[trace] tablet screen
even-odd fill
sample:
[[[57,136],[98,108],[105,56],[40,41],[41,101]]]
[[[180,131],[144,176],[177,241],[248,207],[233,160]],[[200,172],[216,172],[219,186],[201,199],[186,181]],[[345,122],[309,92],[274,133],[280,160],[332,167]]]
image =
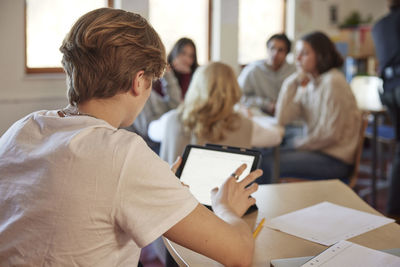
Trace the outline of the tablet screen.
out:
[[[240,176],[239,181],[249,174],[253,166],[256,156],[238,153],[234,153],[200,148],[192,147],[184,163],[183,169],[180,175],[181,181],[189,186],[192,193],[201,204],[211,206],[211,191],[214,187],[218,187],[241,165],[244,163],[248,166]]]

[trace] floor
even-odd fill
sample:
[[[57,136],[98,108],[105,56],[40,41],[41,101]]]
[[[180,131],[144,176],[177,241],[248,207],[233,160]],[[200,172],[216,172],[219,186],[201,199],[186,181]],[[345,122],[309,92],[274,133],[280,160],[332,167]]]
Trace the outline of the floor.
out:
[[[361,198],[371,205],[371,200],[370,187],[369,183],[371,179],[371,156],[370,158],[371,153],[368,147],[368,143],[364,149],[361,161],[358,182],[355,188],[355,191],[358,192]],[[165,265],[158,259],[151,246],[143,248],[141,256],[141,261],[144,267],[164,267]],[[387,183],[386,179],[379,179],[379,188],[377,191],[377,203],[376,210],[385,215],[386,215],[385,210],[387,199]],[[385,164],[385,171],[390,168],[390,161],[389,164]]]

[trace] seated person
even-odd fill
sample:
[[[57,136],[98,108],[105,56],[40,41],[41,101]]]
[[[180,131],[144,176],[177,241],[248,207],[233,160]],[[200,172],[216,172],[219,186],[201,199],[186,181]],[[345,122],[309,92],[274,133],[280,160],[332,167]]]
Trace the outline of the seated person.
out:
[[[343,60],[330,39],[324,34],[320,32],[313,32],[302,37],[298,42],[296,46],[297,53],[296,58],[299,71],[285,80],[278,99],[276,117],[279,124],[283,126],[297,119],[302,119],[306,125],[306,133],[302,136],[298,136],[293,140],[294,148],[290,149],[282,149],[280,155],[280,176],[311,179],[328,179],[339,178],[346,181],[352,172],[361,123],[361,114],[357,106],[355,98],[342,73],[338,68],[343,65]],[[270,175],[271,159],[264,160],[266,172],[264,176]]]
[[[283,82],[289,75],[295,72],[295,66],[287,63],[286,58],[291,49],[291,43],[285,34],[275,34],[269,38],[266,44],[267,50],[267,59],[259,60],[249,64],[241,72],[238,78],[239,84],[243,91],[242,103],[243,103],[248,107],[256,107],[268,114],[273,115],[275,111],[275,106],[277,98]]]
[[[163,77],[153,83],[153,89],[149,98],[142,111],[132,125],[127,128],[126,129],[137,133],[143,137],[148,145],[157,153],[159,153],[159,143],[151,140],[147,135],[148,127],[150,122],[157,119],[166,112],[177,107],[181,102],[187,90],[193,73],[198,66],[197,59],[196,47],[193,41],[188,38],[180,38],[175,44],[167,57],[168,65]]]
[[[225,265],[236,266],[251,266],[254,249],[254,241],[250,227],[241,217],[256,200],[249,195],[257,190],[257,184],[244,188],[262,174],[262,170],[256,170],[238,183],[234,177],[228,178],[220,187],[211,191],[214,213],[196,201],[187,187],[183,186],[166,163],[151,151],[140,136],[119,128],[129,126],[141,110],[150,94],[153,79],[161,76],[166,64],[165,49],[157,33],[141,15],[116,9],[100,8],[89,12],[78,19],[64,40],[60,49],[63,54],[62,62],[67,76],[68,96],[70,105],[65,109],[34,112],[13,124],[0,139],[0,266],[137,266],[141,248],[162,235],[179,244],[213,259]],[[242,164],[232,175],[240,175],[246,167]]]
[[[183,100],[188,89],[191,80],[194,73],[198,66],[196,46],[193,40],[184,37],[178,40],[174,45],[167,58],[168,63],[171,68],[167,73],[173,75],[177,80],[179,85],[179,89],[181,93],[181,100]],[[155,83],[154,88],[159,94],[164,95],[165,93],[165,85],[161,83]]]
[[[162,116],[159,121],[153,121],[149,128],[149,136],[154,139],[161,142],[160,157],[168,162],[173,162],[177,156],[182,155],[184,149],[187,144],[198,144],[203,145],[207,143],[243,147],[267,147],[279,145],[282,139],[283,127],[272,124],[264,127],[244,116],[234,110],[235,105],[239,102],[241,96],[241,92],[236,79],[234,71],[228,65],[218,62],[212,62],[205,66],[199,68],[195,73],[184,101],[177,109],[170,111]]]

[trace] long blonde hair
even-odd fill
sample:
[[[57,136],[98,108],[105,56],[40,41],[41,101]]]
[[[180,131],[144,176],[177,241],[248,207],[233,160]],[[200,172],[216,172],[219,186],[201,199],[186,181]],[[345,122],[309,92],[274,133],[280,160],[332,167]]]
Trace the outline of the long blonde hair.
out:
[[[184,103],[180,106],[179,110],[185,131],[194,133],[197,138],[203,139],[214,142],[220,141],[224,139],[227,131],[233,131],[238,128],[240,118],[238,114],[234,112],[234,106],[240,99],[241,95],[241,91],[236,79],[236,76],[232,68],[225,64],[220,62],[212,62],[197,69],[193,77],[185,97]]]

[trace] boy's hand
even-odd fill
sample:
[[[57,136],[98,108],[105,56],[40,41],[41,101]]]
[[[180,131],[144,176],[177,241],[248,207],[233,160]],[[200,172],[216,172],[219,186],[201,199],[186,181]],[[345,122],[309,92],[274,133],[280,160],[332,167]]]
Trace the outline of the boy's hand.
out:
[[[215,213],[218,214],[219,212],[223,213],[225,209],[229,209],[236,213],[240,217],[244,215],[248,208],[254,204],[256,201],[253,197],[249,196],[258,189],[258,184],[254,183],[251,186],[247,187],[249,184],[262,175],[262,170],[259,169],[252,172],[242,180],[238,183],[237,179],[243,172],[246,168],[246,164],[243,164],[222,184],[220,188],[214,188],[211,193],[212,202],[212,206]]]

